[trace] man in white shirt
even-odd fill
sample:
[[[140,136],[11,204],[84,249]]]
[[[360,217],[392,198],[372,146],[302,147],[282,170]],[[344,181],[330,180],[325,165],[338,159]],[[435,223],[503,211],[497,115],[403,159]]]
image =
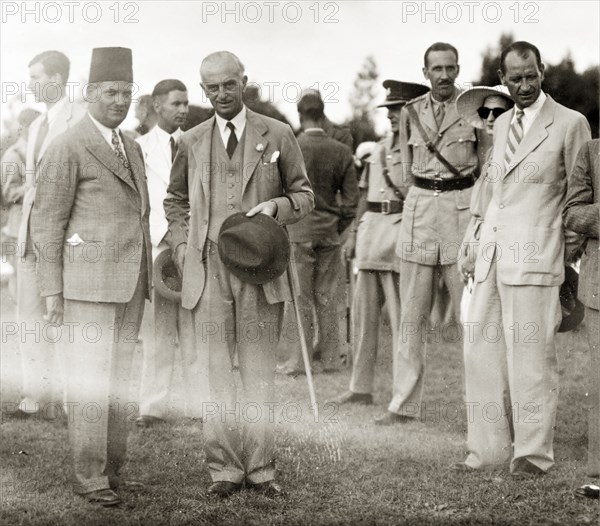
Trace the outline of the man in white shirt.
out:
[[[161,296],[155,287],[153,297],[154,342],[145,345],[140,402],[140,415],[136,422],[139,427],[146,427],[165,421],[172,387],[178,343],[185,384],[186,412],[188,416],[202,418],[201,399],[198,394],[202,385],[193,371],[197,364],[191,311],[182,308],[180,304]],[[188,100],[187,87],[180,81],[173,78],[159,81],[152,93],[154,109],[158,117],[158,122],[148,133],[136,139],[143,151],[150,199],[150,231],[154,261],[160,252],[168,248],[168,225],[163,206],[167,191],[172,163],[175,156],[182,131],[180,127],[185,123],[188,113]]]
[[[495,123],[492,160],[486,176],[492,187],[492,197],[485,213],[479,240],[481,251],[476,261],[471,305],[465,318],[465,374],[469,456],[454,468],[461,471],[494,467],[510,462],[510,471],[517,478],[541,476],[554,464],[553,441],[558,395],[558,366],[554,338],[561,320],[559,288],[564,279],[564,268],[569,256],[561,216],[566,196],[568,175],[573,170],[579,149],[590,137],[590,128],[584,116],[557,103],[542,91],[544,69],[539,50],[529,42],[515,42],[502,51],[499,75],[515,102],[514,109],[501,115]]]
[[[55,336],[46,319],[45,301],[40,294],[35,274],[37,260],[32,241],[29,223],[31,212],[36,196],[36,188],[39,175],[39,167],[49,146],[55,138],[78,122],[85,113],[85,109],[67,98],[66,85],[69,76],[70,60],[60,51],[43,51],[29,62],[29,79],[28,88],[33,91],[36,102],[44,102],[48,110],[31,124],[28,139],[26,153],[25,188],[21,221],[18,234],[18,248],[17,309],[20,330],[19,347],[23,368],[23,391],[19,408],[21,416],[38,416],[49,419],[59,416],[63,397],[62,368],[57,346],[53,344]]]

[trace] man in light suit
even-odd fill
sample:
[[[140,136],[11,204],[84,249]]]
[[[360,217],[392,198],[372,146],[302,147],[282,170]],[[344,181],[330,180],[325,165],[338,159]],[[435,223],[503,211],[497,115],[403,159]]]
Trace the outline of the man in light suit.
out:
[[[33,91],[36,101],[45,103],[48,111],[36,119],[30,127],[26,153],[25,188],[21,221],[18,234],[18,249],[19,253],[17,287],[17,311],[21,332],[19,347],[23,369],[23,395],[19,408],[23,415],[39,414],[44,418],[53,418],[59,415],[63,397],[62,361],[58,355],[58,347],[53,344],[54,336],[50,331],[46,317],[46,304],[40,293],[35,275],[36,256],[32,242],[30,224],[31,211],[36,199],[36,189],[40,166],[49,146],[55,138],[76,124],[85,115],[85,109],[67,98],[66,85],[69,76],[70,62],[64,54],[58,51],[46,51],[32,58],[29,64],[29,89]]]
[[[200,70],[202,87],[217,115],[183,134],[173,166],[165,206],[176,264],[182,275],[182,306],[193,311],[198,351],[206,366],[211,400],[205,405],[207,461],[213,482],[208,493],[220,497],[227,497],[240,489],[244,481],[254,489],[274,498],[284,492],[275,481],[273,417],[269,417],[269,404],[274,402],[273,394],[276,353],[284,302],[293,299],[287,273],[262,285],[255,285],[242,281],[224,266],[217,251],[220,227],[230,215],[243,212],[250,216],[262,213],[273,217],[283,226],[298,221],[314,208],[314,197],[299,146],[289,126],[251,111],[242,103],[242,94],[247,82],[243,64],[230,52],[222,51],[211,54],[203,60]],[[259,417],[251,419],[239,414],[232,358],[237,353],[246,402],[259,406]],[[237,426],[241,419],[245,430],[241,436]],[[252,338],[245,333],[253,327]]]
[[[578,290],[578,297],[585,306],[585,315],[590,351],[590,366],[588,370],[589,378],[586,390],[588,397],[589,426],[588,437],[588,458],[586,474],[591,477],[600,477],[600,299],[599,244],[600,222],[600,139],[595,139],[585,144],[578,153],[574,169],[569,176],[567,198],[563,216],[566,227],[579,234],[585,236],[585,248],[581,260],[581,266]],[[588,494],[583,490],[585,497]]]
[[[480,252],[475,264],[474,285],[464,337],[466,400],[468,411],[468,456],[465,462],[455,465],[455,469],[466,470],[498,466],[510,460],[510,472],[518,478],[542,475],[553,465],[553,441],[558,392],[558,369],[555,345],[555,335],[561,320],[559,288],[564,279],[565,256],[565,236],[561,216],[567,189],[567,176],[574,169],[577,153],[590,136],[589,124],[582,115],[557,103],[541,91],[544,69],[538,48],[527,42],[515,42],[502,51],[499,75],[515,102],[515,108],[499,117],[495,125],[492,159],[487,178],[492,186],[492,197],[484,216],[480,237]]]
[[[186,411],[189,416],[201,418],[201,399],[199,395],[201,384],[195,374],[196,358],[193,324],[191,311],[184,309],[177,303],[161,296],[155,287],[153,297],[154,342],[145,346],[144,351],[140,409],[140,417],[135,421],[138,426],[147,427],[165,420],[167,414],[172,385],[173,375],[178,344],[185,384]],[[158,116],[158,123],[146,134],[137,138],[144,156],[150,202],[150,231],[153,250],[153,260],[168,247],[168,226],[163,205],[167,190],[171,168],[182,132],[180,127],[185,123],[188,112],[188,96],[186,87],[180,80],[168,79],[159,82],[155,87],[152,94],[155,110]]]
[[[69,440],[74,463],[74,491],[92,503],[108,506],[119,504],[120,469],[125,461],[128,416],[137,408],[130,402],[129,385],[132,361],[145,301],[150,292],[151,247],[149,229],[149,201],[142,153],[139,145],[122,133],[118,128],[126,117],[131,102],[133,81],[131,50],[126,48],[95,48],[93,52],[86,97],[89,102],[89,114],[51,146],[41,166],[36,200],[31,219],[31,231],[38,255],[37,271],[40,291],[46,302],[49,320],[59,325],[64,324],[62,341],[66,341],[66,406],[68,410]]]

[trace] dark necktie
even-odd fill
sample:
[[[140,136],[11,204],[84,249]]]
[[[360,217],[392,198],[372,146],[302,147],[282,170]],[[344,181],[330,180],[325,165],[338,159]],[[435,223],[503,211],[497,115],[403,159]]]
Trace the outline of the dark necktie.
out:
[[[49,130],[49,126],[47,114],[46,114],[39,127],[34,148],[34,161],[37,165],[39,158],[39,153]]]
[[[111,141],[116,155],[126,169],[131,182],[132,182],[133,186],[137,189],[131,166],[124,153],[121,147],[120,142],[116,130],[113,129]]]
[[[173,162],[175,158],[177,151],[177,144],[173,137],[174,136],[170,136],[170,140],[171,156],[171,161]]]
[[[231,159],[233,155],[238,144],[237,137],[235,133],[235,125],[229,121],[226,125],[230,130],[230,134],[228,139],[226,148],[229,158]]]

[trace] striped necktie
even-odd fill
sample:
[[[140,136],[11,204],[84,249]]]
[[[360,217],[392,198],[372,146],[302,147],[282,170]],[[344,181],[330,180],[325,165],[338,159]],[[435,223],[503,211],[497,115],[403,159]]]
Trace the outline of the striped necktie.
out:
[[[125,168],[126,168],[130,181],[137,190],[137,185],[134,178],[132,168],[123,151],[120,144],[119,138],[115,129],[112,129],[112,143],[114,152]]]
[[[523,137],[523,126],[522,119],[524,114],[523,110],[517,109],[516,114],[516,118],[511,125],[508,135],[506,148],[504,162],[507,169],[512,160],[516,150]]]

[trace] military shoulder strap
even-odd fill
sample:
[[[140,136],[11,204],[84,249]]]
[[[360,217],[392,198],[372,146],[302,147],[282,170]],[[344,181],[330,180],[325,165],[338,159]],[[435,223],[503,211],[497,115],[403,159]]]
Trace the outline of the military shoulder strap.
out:
[[[436,146],[437,142],[441,139],[441,134],[437,135],[435,142],[431,141],[422,125],[418,116],[414,108],[411,104],[407,104],[406,107],[409,114],[416,126],[422,138],[425,142],[425,145],[428,150],[436,156],[436,157],[449,172],[458,177],[464,177],[439,151]]]
[[[389,175],[389,171],[387,166],[386,151],[385,146],[380,149],[380,159],[382,167],[382,174],[385,181],[388,186],[393,192],[398,199],[398,200],[403,201],[404,197],[400,189],[394,184]]]

